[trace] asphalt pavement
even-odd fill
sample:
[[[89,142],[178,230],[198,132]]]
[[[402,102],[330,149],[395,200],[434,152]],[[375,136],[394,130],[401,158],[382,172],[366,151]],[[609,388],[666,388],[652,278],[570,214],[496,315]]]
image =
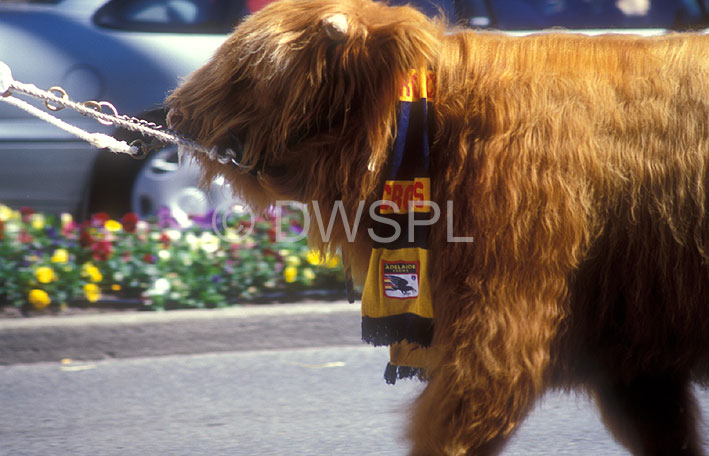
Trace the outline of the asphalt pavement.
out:
[[[402,439],[409,407],[424,385],[416,381],[402,381],[391,387],[381,378],[388,357],[386,349],[367,346],[360,341],[360,306],[336,302],[253,306],[206,311],[126,312],[71,316],[0,319],[0,433],[0,456],[167,455],[283,456],[302,455],[407,455],[408,443]],[[586,397],[551,392],[544,397],[504,450],[503,456],[590,455],[620,456],[627,454],[606,432],[593,405]],[[697,389],[696,393],[705,417],[709,411],[709,391]],[[709,430],[706,420],[701,428],[706,440]]]

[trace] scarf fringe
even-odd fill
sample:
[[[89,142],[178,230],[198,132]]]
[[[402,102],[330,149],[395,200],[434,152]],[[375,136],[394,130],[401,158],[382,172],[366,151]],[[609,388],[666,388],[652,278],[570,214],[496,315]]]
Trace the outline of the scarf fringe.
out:
[[[430,346],[433,334],[433,320],[411,313],[376,318],[363,316],[361,325],[363,341],[374,346],[390,345],[397,342],[406,341],[425,347]]]
[[[394,385],[397,380],[403,379],[414,378],[423,382],[427,381],[425,370],[417,367],[403,366],[394,365],[388,362],[384,375],[384,378],[387,384]]]

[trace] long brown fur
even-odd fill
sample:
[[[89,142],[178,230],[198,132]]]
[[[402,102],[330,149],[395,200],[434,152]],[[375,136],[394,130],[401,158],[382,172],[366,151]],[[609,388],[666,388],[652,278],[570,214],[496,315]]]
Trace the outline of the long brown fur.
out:
[[[636,455],[703,455],[697,421],[699,414],[690,386],[692,371],[709,356],[709,202],[709,35],[675,34],[652,38],[613,35],[593,37],[554,33],[517,38],[498,33],[451,30],[408,7],[390,7],[367,0],[281,0],[245,20],[205,66],[193,74],[168,98],[172,126],[208,146],[229,146],[228,128],[244,136],[244,164],[260,172],[258,178],[232,166],[201,159],[207,179],[224,174],[243,198],[262,208],[280,199],[317,202],[326,221],[336,201],[342,201],[352,222],[361,200],[369,204],[379,198],[394,128],[397,93],[409,69],[427,67],[435,72],[435,128],[431,159],[432,198],[442,209],[453,200],[453,231],[456,236],[474,236],[475,242],[448,244],[446,224],[434,224],[430,238],[431,283],[436,317],[429,383],[416,404],[410,429],[413,455],[495,455],[547,388],[580,388],[594,395],[606,424],[618,441]],[[311,240],[324,251],[342,249],[360,278],[366,273],[370,244],[366,229],[371,223],[366,210],[355,242],[348,242],[343,224],[337,225],[330,241],[320,240],[316,222],[311,224]],[[339,38],[325,32],[327,19],[342,13],[347,21],[346,35]]]

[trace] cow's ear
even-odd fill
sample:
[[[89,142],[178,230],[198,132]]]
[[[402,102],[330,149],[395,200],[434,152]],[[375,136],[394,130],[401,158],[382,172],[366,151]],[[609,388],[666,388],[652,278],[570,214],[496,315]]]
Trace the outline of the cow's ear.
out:
[[[433,67],[440,44],[441,27],[420,12],[408,6],[398,7],[391,7],[379,2],[373,2],[363,6],[360,10],[335,12],[325,15],[320,22],[325,37],[336,46],[335,56],[339,56],[345,70],[350,74],[357,74],[359,78],[365,73],[379,72],[393,76],[399,84],[409,70]]]

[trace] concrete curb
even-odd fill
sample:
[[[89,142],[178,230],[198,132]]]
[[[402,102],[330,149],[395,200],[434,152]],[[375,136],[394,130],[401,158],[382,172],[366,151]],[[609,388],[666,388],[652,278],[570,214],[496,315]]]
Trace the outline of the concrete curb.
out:
[[[4,319],[0,321],[0,366],[6,365],[41,362],[58,362],[64,359],[87,361],[115,358],[125,358],[272,349],[354,345],[361,345],[361,331],[360,305],[341,302],[258,305],[209,310],[178,310],[163,312],[124,311],[96,314]]]
[[[345,301],[326,302],[295,304],[276,304],[252,305],[215,309],[199,309],[160,311],[155,312],[143,311],[136,311],[108,312],[99,314],[56,316],[42,316],[27,318],[20,318],[0,319],[0,330],[63,327],[132,325],[154,323],[165,323],[187,321],[234,319],[257,317],[282,316],[312,314],[327,314],[339,312],[360,312],[360,307],[358,303],[351,304]]]

